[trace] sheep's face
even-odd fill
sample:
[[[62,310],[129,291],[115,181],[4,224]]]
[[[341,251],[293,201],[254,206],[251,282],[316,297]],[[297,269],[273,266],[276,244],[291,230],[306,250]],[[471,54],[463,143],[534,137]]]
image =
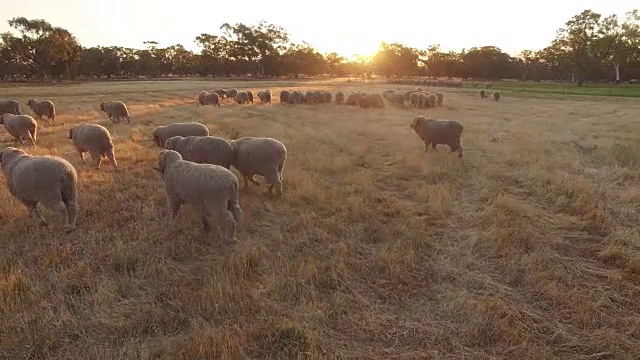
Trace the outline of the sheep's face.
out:
[[[29,100],[28,100],[27,104],[30,108],[34,109],[33,108],[35,104],[35,99],[31,99]]]
[[[106,103],[107,102],[102,102],[100,105],[100,109],[101,111],[105,111],[105,107],[104,107]]]
[[[4,124],[4,119],[7,114],[8,116],[8,113],[3,113],[5,114],[0,115],[0,125],[3,124]]]
[[[73,134],[74,130],[77,126],[77,125],[69,129],[69,132],[68,139],[72,139]]]
[[[166,167],[170,164],[182,160],[182,156],[177,152],[173,150],[162,150],[159,155],[159,159],[158,168],[153,168],[158,171],[162,174],[164,174]]]
[[[176,136],[170,138],[165,141],[164,148],[167,150],[175,150],[176,146],[176,142],[178,141],[178,137]]]

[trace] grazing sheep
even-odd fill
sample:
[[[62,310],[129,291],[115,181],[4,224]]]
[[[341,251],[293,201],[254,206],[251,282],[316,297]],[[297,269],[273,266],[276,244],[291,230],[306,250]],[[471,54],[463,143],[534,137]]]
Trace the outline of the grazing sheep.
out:
[[[47,226],[47,221],[43,217],[38,206],[40,204],[52,210],[65,211],[65,223],[64,228],[66,232],[70,232],[76,228],[76,215],[78,211],[77,198],[77,173],[74,167],[65,159],[50,155],[36,156],[28,154],[24,151],[13,147],[8,147],[0,151],[0,164],[8,185],[10,194],[17,199],[28,208],[30,215],[43,226]]]
[[[289,101],[290,92],[287,90],[282,90],[280,93],[280,103],[283,104],[288,103]]]
[[[249,96],[247,92],[245,91],[239,91],[235,96],[235,101],[239,104],[249,103]]]
[[[74,146],[82,160],[83,164],[86,164],[84,153],[88,152],[94,162],[96,169],[99,170],[103,157],[107,158],[116,171],[118,171],[118,167],[114,152],[114,147],[110,133],[105,127],[98,124],[82,124],[71,127],[69,131],[68,139],[72,140]]]
[[[247,90],[246,92],[248,97],[248,102],[254,103],[253,102],[254,97],[252,91]]]
[[[388,96],[389,100],[392,104],[404,106],[404,100],[405,102],[404,95],[400,93],[394,93],[389,95]]]
[[[359,101],[359,106],[365,108],[385,108],[384,101],[381,95],[377,93],[372,93],[374,94],[367,94],[361,97]]]
[[[303,103],[312,104],[313,102],[313,91],[302,91],[301,94],[300,102]]]
[[[419,93],[418,98],[418,108],[424,109],[429,107],[428,96],[428,94],[424,93]]]
[[[261,91],[258,95],[262,104],[268,103],[271,104],[272,93],[269,91]]]
[[[483,99],[487,98],[487,94],[485,89],[481,89],[480,92],[480,98]]]
[[[335,95],[335,100],[336,104],[343,104],[344,102],[344,93],[341,91],[337,91]]]
[[[166,140],[174,136],[209,136],[209,129],[204,124],[197,122],[183,122],[181,123],[174,123],[163,126],[158,126],[153,130],[152,135],[153,140],[156,145],[162,148],[164,147]]]
[[[382,94],[383,98],[388,100],[390,95],[394,94],[395,92],[395,90],[389,89],[382,91]]]
[[[226,89],[225,92],[227,98],[235,99],[236,96],[238,92],[238,90],[234,88],[235,89]]]
[[[17,101],[13,100],[0,100],[0,115],[7,113],[16,115],[20,115],[21,113],[19,108],[20,108],[19,104]]]
[[[499,91],[494,91],[496,92],[493,92],[491,96],[493,101],[499,101],[501,96],[501,95]]]
[[[322,91],[318,90],[314,90],[316,91],[313,91],[312,103],[316,104],[321,103],[322,103],[323,98]]]
[[[410,126],[424,142],[425,152],[427,152],[430,144],[435,151],[437,151],[436,146],[438,144],[449,145],[451,152],[458,151],[458,157],[463,157],[463,148],[461,144],[461,135],[463,131],[463,125],[459,122],[455,120],[446,120],[428,119],[423,116],[416,116],[413,120]]]
[[[444,94],[440,92],[436,92],[435,95],[437,96],[437,100],[436,104],[439,106],[442,106],[443,102]]]
[[[213,92],[202,91],[198,96],[198,103],[201,105],[212,105],[220,107],[220,97],[217,93]]]
[[[294,104],[299,104],[302,98],[302,94],[301,92],[296,90],[296,91],[291,92],[288,99],[289,103]]]
[[[225,98],[226,94],[225,90],[223,89],[215,89],[209,92],[211,92],[218,93],[220,100],[223,100]]]
[[[184,204],[193,206],[200,216],[204,232],[208,233],[211,229],[208,215],[212,213],[217,221],[225,230],[225,237],[227,241],[235,241],[237,224],[241,217],[241,210],[239,202],[239,181],[235,174],[228,169],[218,165],[202,164],[183,160],[179,152],[172,150],[162,150],[159,155],[159,166],[153,168],[161,173],[164,185],[171,220],[176,219],[180,207]]]
[[[348,96],[345,104],[348,105],[354,106],[358,106],[360,103],[360,101],[363,96],[361,93],[354,92]]]
[[[178,152],[182,156],[183,160],[199,163],[204,163],[222,166],[229,169],[233,161],[233,150],[229,142],[223,138],[212,136],[174,136],[166,140],[164,147],[168,150],[173,150]]]
[[[323,91],[322,94],[322,102],[325,103],[331,103],[332,99],[332,95],[331,92],[325,91]]]
[[[23,144],[23,140],[29,140],[32,146],[35,146],[37,138],[37,123],[35,119],[28,115],[17,115],[6,113],[0,116],[0,124],[4,124],[7,131],[10,135],[14,137],[14,141],[17,143]]]
[[[36,115],[42,120],[45,115],[51,123],[55,122],[56,113],[55,106],[53,102],[49,100],[45,100],[39,101],[35,99],[31,99],[26,103],[31,109],[34,113]]]
[[[430,93],[427,99],[429,107],[432,108],[436,107],[436,106],[438,99],[437,95],[434,93]]]
[[[121,101],[105,101],[100,104],[100,110],[106,113],[109,119],[114,123],[120,123],[120,118],[126,118],[130,126],[131,124],[129,113],[126,105]]]
[[[260,185],[253,177],[257,175],[263,176],[269,185],[268,192],[271,194],[274,188],[279,196],[282,196],[282,184],[283,178],[282,173],[287,153],[286,148],[283,143],[273,138],[261,137],[245,137],[230,141],[232,147],[234,151],[234,158],[233,165],[242,175],[244,179],[245,188],[249,188],[249,182]]]
[[[419,99],[420,93],[418,92],[412,92],[409,99],[410,101],[410,107],[419,107]]]

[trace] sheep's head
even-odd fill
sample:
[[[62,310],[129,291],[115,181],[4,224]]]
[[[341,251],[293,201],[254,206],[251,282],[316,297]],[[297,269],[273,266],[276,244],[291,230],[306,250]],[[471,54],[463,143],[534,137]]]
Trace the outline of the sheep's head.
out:
[[[72,139],[73,137],[73,133],[75,129],[79,125],[76,125],[72,127],[69,130],[69,132],[68,139]]]
[[[164,148],[167,150],[175,150],[176,148],[176,144],[181,137],[182,139],[182,136],[173,136],[165,141]]]
[[[423,116],[417,116],[416,118],[415,116],[410,126],[410,128],[415,130],[416,128],[422,124],[432,121],[432,119],[428,119]]]
[[[9,113],[4,113],[0,115],[0,125],[3,124],[4,124],[4,120],[6,115],[9,115]]]
[[[177,152],[173,150],[162,150],[159,155],[159,159],[158,168],[154,167],[155,170],[163,174],[167,166],[178,161],[182,160],[182,156]]]
[[[106,101],[102,102],[100,105],[100,109],[101,111],[105,111],[105,107]]]
[[[34,106],[36,101],[35,99],[29,99],[27,103],[28,106],[33,109]]]

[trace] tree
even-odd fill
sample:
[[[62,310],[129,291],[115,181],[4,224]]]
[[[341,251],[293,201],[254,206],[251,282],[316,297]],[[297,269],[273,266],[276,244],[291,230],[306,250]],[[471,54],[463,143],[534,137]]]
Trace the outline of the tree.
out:
[[[393,43],[389,44],[382,42],[379,50],[372,59],[372,65],[373,69],[377,74],[387,76],[406,76],[419,75],[418,62],[421,54],[417,49],[411,48],[398,43]]]
[[[539,54],[531,50],[523,50],[518,54],[516,58],[516,62],[521,72],[521,80],[526,81],[528,73],[539,61]]]
[[[620,83],[620,66],[629,62],[636,56],[640,45],[640,15],[636,9],[627,13],[625,20],[620,24],[617,15],[613,14],[602,20],[598,34],[599,36],[599,45],[598,50],[601,58],[606,59],[614,69],[615,73],[615,82]]]
[[[581,87],[588,73],[597,63],[595,54],[598,41],[598,31],[601,15],[590,10],[585,10],[579,14],[574,16],[570,20],[565,23],[566,27],[558,30],[556,41],[557,46],[569,54],[574,68],[577,72],[578,83]]]

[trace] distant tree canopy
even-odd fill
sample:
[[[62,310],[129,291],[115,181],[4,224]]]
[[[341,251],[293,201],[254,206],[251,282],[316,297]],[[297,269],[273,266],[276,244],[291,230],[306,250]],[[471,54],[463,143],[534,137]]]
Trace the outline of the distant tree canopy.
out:
[[[224,23],[216,34],[203,33],[194,38],[201,50],[198,54],[179,44],[163,48],[155,41],[146,41],[144,50],[116,46],[83,48],[70,32],[40,19],[13,18],[7,21],[14,31],[0,34],[0,81],[10,81],[56,79],[97,79],[182,76],[244,77],[265,78],[311,76],[358,76],[375,74],[388,77],[428,76],[483,80],[509,79],[571,81],[581,84],[585,81],[619,81],[632,78],[640,78],[640,15],[638,10],[629,11],[622,20],[615,15],[605,17],[590,10],[585,10],[567,21],[547,47],[539,50],[525,50],[513,57],[494,46],[484,46],[445,52],[436,44],[419,49],[396,43],[381,43],[379,50],[371,59],[363,58],[348,60],[336,53],[323,54],[307,43],[292,43],[288,32],[281,27],[263,21],[255,25]]]

